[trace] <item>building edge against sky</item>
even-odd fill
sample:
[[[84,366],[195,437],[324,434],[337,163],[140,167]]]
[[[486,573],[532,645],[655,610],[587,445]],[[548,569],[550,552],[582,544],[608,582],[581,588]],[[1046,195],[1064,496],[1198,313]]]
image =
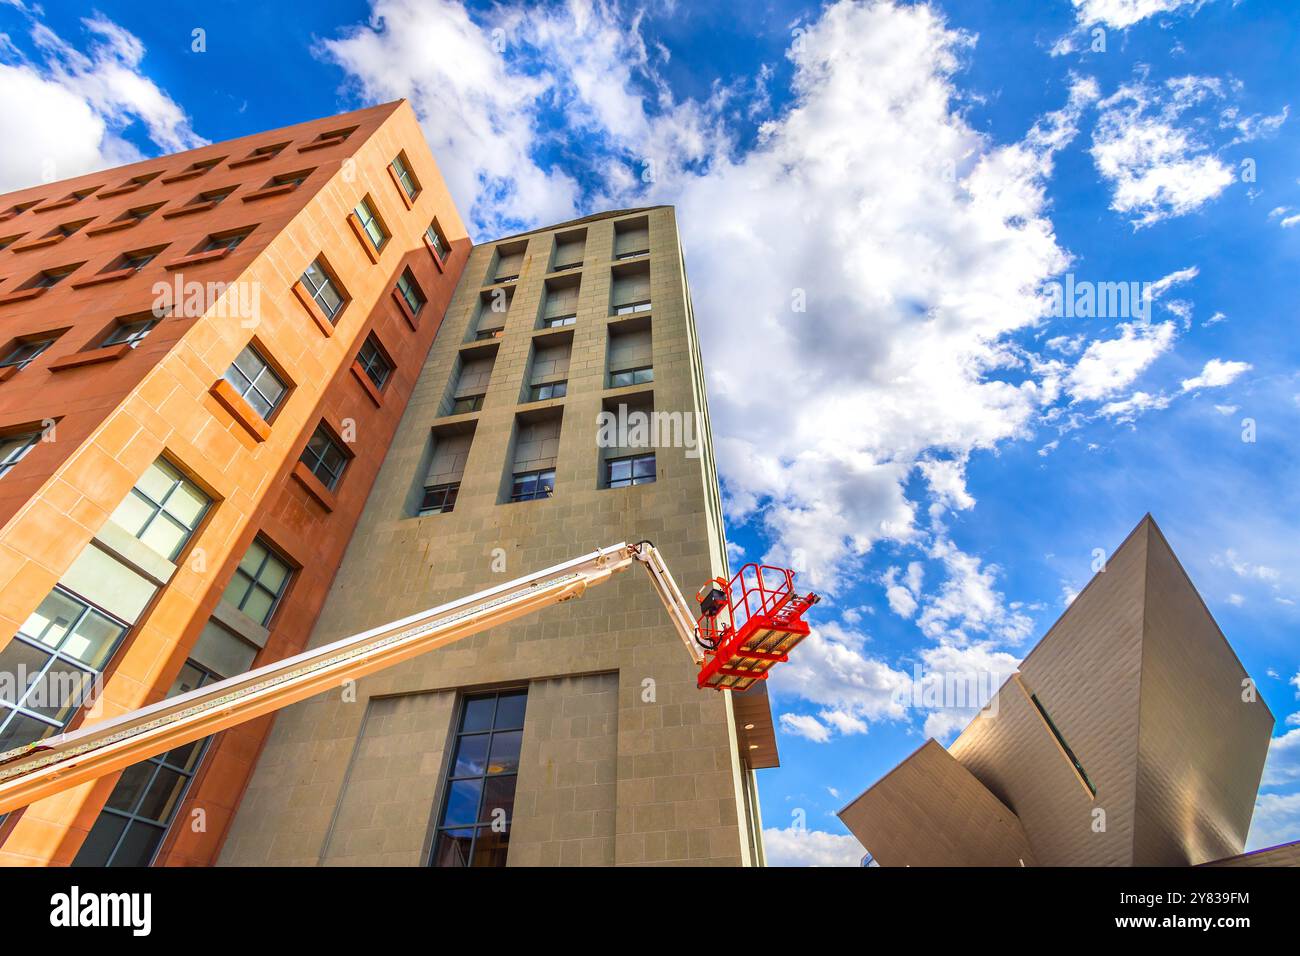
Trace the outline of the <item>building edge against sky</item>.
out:
[[[0,708],[4,749],[230,675],[359,628],[622,538],[653,537],[687,583],[727,570],[701,363],[674,216],[668,207],[609,213],[472,248],[409,106],[400,101],[0,196],[0,325],[6,344],[1,375],[0,604],[4,667],[103,679],[98,707],[45,713],[32,693]],[[11,813],[0,824],[0,864],[211,864],[232,831],[226,857],[248,855],[248,828],[263,831],[265,860],[424,862],[432,855],[447,772],[437,763],[469,706],[462,688],[528,690],[523,728],[497,728],[503,742],[522,729],[510,862],[762,862],[754,768],[777,764],[767,696],[702,694],[645,582],[622,581],[616,590],[366,681],[331,742],[307,741],[345,763],[346,786],[330,795],[328,838],[313,848],[300,820],[272,829],[262,783],[272,767],[293,763],[282,743],[316,700]],[[358,820],[359,761],[390,710],[407,712],[426,731],[442,717],[441,738],[402,741],[423,753],[415,778],[426,786],[420,841],[374,846],[376,819]],[[623,411],[677,411],[693,447],[599,447],[596,414]]]

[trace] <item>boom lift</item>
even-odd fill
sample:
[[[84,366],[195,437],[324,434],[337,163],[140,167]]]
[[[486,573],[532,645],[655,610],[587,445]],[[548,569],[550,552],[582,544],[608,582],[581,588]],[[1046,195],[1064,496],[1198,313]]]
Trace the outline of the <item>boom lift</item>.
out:
[[[747,563],[731,580],[712,580],[696,595],[702,610],[696,618],[652,542],[608,546],[550,568],[392,622],[96,724],[0,754],[0,813],[6,812],[289,705],[500,624],[573,599],[639,562],[646,570],[680,638],[699,669],[698,687],[742,692],[761,680],[810,632],[803,615],[818,599],[816,594],[798,595],[791,570]]]

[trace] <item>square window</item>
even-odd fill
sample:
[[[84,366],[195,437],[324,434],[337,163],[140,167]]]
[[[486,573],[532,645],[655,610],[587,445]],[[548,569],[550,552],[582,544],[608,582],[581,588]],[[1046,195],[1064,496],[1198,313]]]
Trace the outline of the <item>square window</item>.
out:
[[[357,361],[376,389],[382,390],[393,370],[393,365],[372,333],[367,337],[358,354]]]
[[[404,152],[398,154],[392,161],[392,167],[395,177],[409,200],[414,201],[421,191],[421,186],[411,169],[409,161]]]
[[[325,426],[322,424],[317,427],[299,459],[321,482],[327,489],[334,490],[337,486],[349,460],[348,454]]]
[[[311,296],[331,323],[335,323],[337,317],[346,303],[344,296],[340,293],[329,271],[321,258],[317,258],[308,267],[301,279]]]
[[[264,420],[269,420],[270,416],[287,392],[287,386],[256,349],[251,345],[244,348],[223,376]]]

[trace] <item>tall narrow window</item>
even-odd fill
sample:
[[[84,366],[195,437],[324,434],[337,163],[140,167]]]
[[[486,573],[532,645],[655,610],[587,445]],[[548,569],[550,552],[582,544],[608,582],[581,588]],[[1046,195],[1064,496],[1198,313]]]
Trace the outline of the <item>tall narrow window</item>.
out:
[[[376,389],[382,390],[393,370],[393,365],[372,333],[367,337],[358,354],[357,361]]]
[[[506,866],[527,701],[527,690],[510,690],[465,698],[454,740],[431,865],[442,867],[499,867]]]
[[[1059,744],[1081,779],[1092,795],[1096,797],[1096,789],[1076,756],[1042,704],[1036,694],[1031,694],[1031,699],[1049,729]]]
[[[403,270],[397,281],[397,288],[414,316],[418,316],[426,301],[425,297],[409,268]]]
[[[428,243],[429,247],[433,250],[440,260],[445,260],[449,251],[448,245],[435,219],[429,226],[425,233],[425,237]]]
[[[210,741],[211,737],[186,744],[128,767],[123,772],[73,862],[72,866],[147,866],[151,864],[179,808]],[[220,679],[216,674],[192,661],[187,661],[167,696],[178,696]]]
[[[381,250],[388,240],[389,236],[368,200],[363,198],[357,205],[354,210],[362,229],[376,251]]]
[[[232,605],[262,626],[268,625],[288,585],[292,574],[290,566],[274,552],[261,538],[254,541],[237,567],[234,575],[222,596],[222,600]]]
[[[153,462],[111,516],[111,520],[168,560],[175,560],[197,528],[212,501],[197,485],[185,477],[165,459],[159,458]]]
[[[327,489],[335,490],[348,463],[348,455],[323,424],[317,427],[300,457],[300,461],[316,476]]]
[[[404,153],[399,153],[392,161],[393,174],[408,198],[414,202],[421,190],[420,184],[411,169],[408,161]]]
[[[322,260],[318,258],[309,265],[302,277],[302,282],[327,319],[333,323],[346,302],[340,293]]]
[[[60,732],[93,692],[94,685],[128,629],[128,625],[58,586],[42,602],[0,653],[0,673],[22,676],[0,698],[0,754]]]
[[[251,345],[244,348],[223,376],[264,420],[269,420],[270,415],[279,404],[287,390],[285,384],[260,354]]]

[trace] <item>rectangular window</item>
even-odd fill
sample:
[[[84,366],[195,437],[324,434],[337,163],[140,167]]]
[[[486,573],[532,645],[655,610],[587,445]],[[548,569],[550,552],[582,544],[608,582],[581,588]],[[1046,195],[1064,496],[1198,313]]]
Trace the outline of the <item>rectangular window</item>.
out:
[[[482,408],[484,397],[483,393],[475,395],[464,396],[453,399],[450,415],[463,414],[477,411]]]
[[[543,321],[543,327],[548,329],[561,328],[574,325],[576,322],[576,315],[572,314],[568,315],[551,317],[546,317]]]
[[[132,348],[136,348],[158,322],[155,318],[150,317],[136,320],[119,321],[101,343],[99,347],[105,347],[121,344],[128,344]]]
[[[261,538],[254,541],[236,569],[234,575],[222,596],[222,600],[236,608],[262,626],[268,625],[293,575],[290,566],[273,551]]]
[[[454,483],[430,486],[424,488],[417,514],[421,516],[440,513],[449,513],[453,511],[460,485],[459,481]]]
[[[654,483],[656,476],[655,457],[654,453],[606,460],[606,487],[613,488]]]
[[[358,354],[357,361],[376,389],[382,390],[393,370],[393,365],[379,345],[373,334],[367,337]]]
[[[506,865],[527,701],[526,688],[465,697],[452,747],[431,865],[441,867],[498,867]]]
[[[345,304],[345,298],[340,294],[322,260],[318,258],[312,262],[302,276],[302,281],[315,301],[329,321],[333,323]]]
[[[438,225],[436,219],[426,230],[425,236],[430,246],[437,255],[439,259],[446,260],[449,250],[447,243]]]
[[[426,301],[425,297],[409,268],[403,270],[397,281],[397,288],[414,316],[418,316]]]
[[[24,290],[38,288],[51,288],[55,286],[78,268],[80,264],[73,266],[66,266],[42,271],[38,273],[20,287]]]
[[[211,503],[209,496],[162,457],[153,462],[110,517],[112,521],[168,560],[175,560],[196,530]]]
[[[7,692],[0,695],[0,753],[31,743],[61,731],[94,691],[94,684],[129,628],[126,624],[58,586],[42,602],[0,653],[0,674],[21,675]]]
[[[650,383],[654,380],[652,367],[648,366],[637,368],[611,372],[610,377],[610,388]]]
[[[272,188],[282,186],[291,186],[296,188],[302,184],[310,175],[315,169],[308,169],[292,172],[279,174],[272,177],[266,188]]]
[[[20,370],[25,368],[53,344],[57,336],[17,341],[0,362],[0,368],[16,367]]]
[[[286,385],[251,344],[243,349],[223,376],[264,420],[268,419],[287,391]]]
[[[206,203],[211,203],[214,205],[218,205],[233,192],[236,187],[232,186],[203,192],[195,196],[187,205],[196,205]]]
[[[414,201],[422,189],[420,185],[410,168],[409,162],[404,153],[399,153],[392,161],[392,168],[399,183],[409,199]]]
[[[137,207],[128,210],[119,217],[119,221],[129,220],[133,220],[138,223],[144,220],[164,204],[159,203],[153,205]]]
[[[355,207],[354,211],[360,222],[363,230],[376,250],[381,250],[388,240],[388,234],[378,219],[369,202],[363,198]]]
[[[34,446],[40,440],[41,432],[29,432],[25,433],[0,436],[0,479],[8,474],[16,465]]]
[[[475,340],[479,341],[497,338],[501,337],[504,332],[504,327],[478,329],[475,334]]]
[[[1096,789],[1076,756],[1065,740],[1063,736],[1036,695],[1031,693],[1031,699],[1049,729],[1059,744],[1081,779],[1092,795],[1096,796]]]
[[[323,424],[318,426],[299,459],[321,482],[328,490],[335,490],[347,465],[349,457],[342,447],[334,438]]]
[[[233,251],[252,232],[250,228],[210,235],[195,253],[223,251],[227,253]]]
[[[564,397],[567,392],[567,381],[560,381],[550,383],[530,386],[530,401],[540,401]]]
[[[128,269],[138,272],[154,260],[157,256],[167,246],[159,246],[154,248],[130,251],[123,254],[111,263],[104,271],[113,272]]]
[[[510,501],[515,502],[553,497],[555,477],[555,469],[543,470],[514,474]]]

